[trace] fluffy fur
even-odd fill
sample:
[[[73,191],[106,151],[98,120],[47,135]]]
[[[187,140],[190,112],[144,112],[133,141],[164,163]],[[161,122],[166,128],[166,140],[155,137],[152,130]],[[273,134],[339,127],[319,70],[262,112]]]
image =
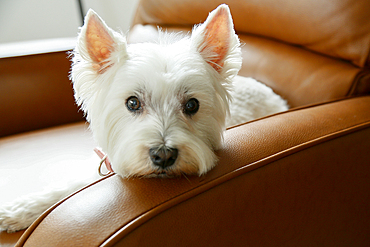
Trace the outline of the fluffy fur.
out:
[[[221,146],[223,133],[226,124],[229,126],[288,109],[286,102],[269,88],[253,79],[236,76],[241,67],[242,59],[239,39],[235,33],[229,8],[225,5],[221,5],[209,15],[205,23],[195,26],[190,37],[158,31],[149,37],[157,42],[143,42],[128,45],[125,37],[109,28],[95,12],[90,10],[85,19],[85,23],[80,32],[77,45],[73,55],[73,64],[71,73],[76,101],[85,113],[95,138],[112,163],[113,170],[122,177],[141,176],[177,176],[183,174],[193,174],[202,175],[212,169],[218,160],[213,152]],[[70,193],[71,188],[66,188],[63,193],[53,192],[24,199],[0,210],[0,227],[12,231],[27,227],[48,206]],[[45,204],[45,207],[30,207],[31,200],[37,205]],[[143,36],[133,34],[131,40],[139,40]],[[81,186],[76,184],[73,189]]]
[[[88,25],[83,26],[73,60],[72,75],[77,101],[85,112],[96,140],[112,161],[114,171],[124,177],[136,175],[150,175],[155,174],[178,175],[182,173],[193,173],[204,174],[216,164],[214,150],[220,147],[230,96],[229,92],[233,78],[241,67],[241,54],[239,40],[233,29],[230,13],[226,6],[222,6],[216,11],[212,12],[205,23],[194,28],[191,36],[182,36],[159,32],[158,43],[143,43],[127,45],[124,37],[107,27],[101,19],[96,20],[107,32],[112,39],[112,52],[101,69],[103,73],[97,73],[96,62],[91,57],[86,39]],[[216,63],[210,64],[213,58],[219,56],[212,45],[206,42],[206,27],[221,10],[228,20],[226,31],[221,34],[227,37],[228,47],[222,59],[222,66]],[[148,150],[156,147],[176,148],[180,151],[175,165],[164,170],[159,167],[153,166]],[[137,96],[145,106],[141,114],[133,114],[123,107],[130,96]],[[183,104],[191,98],[197,98],[202,108],[192,117],[185,116],[182,111]],[[86,24],[93,18],[99,18],[91,10],[86,17]],[[214,70],[213,64],[220,70]]]

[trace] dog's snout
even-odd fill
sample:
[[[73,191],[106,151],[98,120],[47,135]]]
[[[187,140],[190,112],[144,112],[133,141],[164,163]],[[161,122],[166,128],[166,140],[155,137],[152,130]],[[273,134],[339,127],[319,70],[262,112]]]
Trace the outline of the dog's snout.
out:
[[[149,151],[150,159],[152,160],[153,164],[162,168],[166,168],[172,166],[175,162],[177,158],[178,154],[178,150],[174,148],[167,148],[163,147],[161,148],[151,148]]]

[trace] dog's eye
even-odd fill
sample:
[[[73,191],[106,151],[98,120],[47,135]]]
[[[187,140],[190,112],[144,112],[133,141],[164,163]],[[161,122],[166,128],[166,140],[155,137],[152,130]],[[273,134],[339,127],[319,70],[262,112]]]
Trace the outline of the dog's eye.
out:
[[[126,102],[126,106],[130,111],[135,112],[139,110],[141,110],[141,104],[140,100],[136,97],[134,96],[132,96],[128,98]]]
[[[190,116],[196,114],[199,109],[199,101],[197,100],[198,99],[192,98],[188,100],[184,106],[184,113]]]

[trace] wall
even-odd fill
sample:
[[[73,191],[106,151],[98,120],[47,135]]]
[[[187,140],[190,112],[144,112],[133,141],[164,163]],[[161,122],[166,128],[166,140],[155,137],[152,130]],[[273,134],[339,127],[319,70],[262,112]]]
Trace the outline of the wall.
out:
[[[32,40],[58,38],[67,37],[75,37],[78,31],[78,27],[82,25],[80,14],[78,7],[78,1],[72,0],[0,0],[0,43],[16,42]],[[138,0],[82,0],[85,14],[89,8],[93,8],[106,22],[112,28],[123,32],[127,31],[134,14]]]

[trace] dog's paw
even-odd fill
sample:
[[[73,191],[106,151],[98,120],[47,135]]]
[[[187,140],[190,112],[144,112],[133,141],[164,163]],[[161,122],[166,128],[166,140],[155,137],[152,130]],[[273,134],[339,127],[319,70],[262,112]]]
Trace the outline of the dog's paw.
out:
[[[38,193],[31,194],[23,196],[12,202],[1,207],[0,208],[0,231],[14,232],[20,230],[25,229],[31,225],[40,215],[53,205],[73,192],[79,189],[88,184],[95,179],[93,177],[89,178],[86,178],[64,186],[57,188],[50,188]]]
[[[8,233],[12,233],[21,230],[25,229],[33,223],[33,222],[37,217],[37,215],[32,215],[32,213],[23,211],[15,205],[13,206],[9,205],[5,207],[0,209],[0,231],[7,231]]]
[[[52,190],[48,191],[46,190],[42,192],[23,196],[5,205],[0,208],[0,230],[9,232],[13,232],[21,230],[26,228],[30,226],[43,212],[70,192],[67,188],[64,190]]]
[[[11,203],[7,204],[0,208],[0,230],[9,232],[9,233],[25,229],[31,225],[42,213],[59,200],[63,197],[63,195],[59,195],[52,197],[47,193],[43,194],[42,193],[38,194],[34,194],[27,196],[21,197]]]

